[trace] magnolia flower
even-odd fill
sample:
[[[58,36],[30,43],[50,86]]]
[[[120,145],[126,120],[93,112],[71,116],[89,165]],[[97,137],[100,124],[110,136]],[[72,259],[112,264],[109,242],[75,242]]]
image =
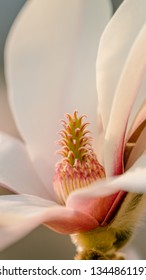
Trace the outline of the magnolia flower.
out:
[[[55,156],[56,145],[55,142],[59,128],[59,121],[66,111],[72,111],[77,106],[81,113],[86,112],[90,117],[91,121],[96,118],[96,108],[87,108],[90,98],[87,93],[91,90],[93,92],[92,105],[95,105],[96,92],[95,81],[94,77],[95,73],[95,65],[96,54],[100,36],[111,14],[111,6],[109,0],[93,1],[93,5],[86,1],[74,1],[70,3],[67,1],[43,1],[34,0],[27,3],[14,24],[9,36],[6,48],[6,56],[5,69],[11,109],[12,109],[18,128],[25,144],[7,135],[1,134],[0,139],[1,143],[0,160],[0,184],[9,189],[17,193],[30,195],[1,197],[1,212],[0,221],[1,228],[0,235],[1,239],[0,244],[0,248],[2,249],[22,237],[40,224],[40,223],[49,222],[48,216],[50,216],[52,223],[57,223],[60,231],[68,233],[72,232],[71,225],[75,219],[78,221],[76,226],[72,225],[73,231],[83,226],[77,215],[79,211],[74,211],[74,209],[67,209],[55,203],[55,195],[52,195],[53,177],[57,160]],[[14,87],[10,85],[10,81],[8,77],[10,72],[17,75],[16,79],[21,85],[21,90],[15,88],[15,92],[18,99],[15,103],[13,92]],[[24,121],[27,120],[27,125],[18,123],[21,120],[12,106],[18,102],[20,106]],[[9,67],[15,68],[10,61],[12,57],[15,61],[17,69],[11,71]],[[85,94],[84,102],[81,103],[81,98]],[[49,215],[53,211],[54,218]],[[65,229],[64,222],[69,229]],[[27,90],[24,86],[24,84],[28,86]],[[23,131],[24,125],[27,131]],[[28,209],[28,203],[32,210]],[[16,198],[16,205],[15,205],[14,198]],[[84,43],[88,41],[88,46]],[[22,79],[32,79],[27,81]],[[84,78],[87,82],[85,86]],[[4,199],[8,200],[8,205]],[[54,211],[51,206],[55,206]],[[84,76],[80,75],[81,71]],[[83,213],[79,214],[84,217]],[[3,207],[5,204],[5,211]],[[10,52],[16,52],[16,54]]]
[[[145,193],[146,171],[145,138],[146,108],[144,88],[145,79],[144,78],[146,57],[145,52],[146,29],[144,24],[146,17],[144,12],[146,7],[145,0],[126,0],[109,22],[101,38],[97,58],[97,68],[98,118],[95,117],[94,111],[95,101],[92,97],[92,87],[87,90],[86,75],[87,67],[75,77],[82,76],[84,83],[80,85],[81,93],[76,86],[82,80],[73,81],[74,66],[78,59],[73,51],[77,39],[79,43],[86,38],[77,27],[81,18],[81,13],[82,0],[67,4],[60,10],[60,2],[56,0],[51,3],[51,10],[47,9],[48,1],[35,0],[28,3],[16,21],[9,36],[6,48],[6,65],[5,70],[11,108],[17,125],[25,143],[1,133],[0,158],[0,184],[18,194],[0,196],[0,244],[1,250],[23,236],[42,223],[51,229],[61,233],[71,234],[73,241],[77,247],[77,259],[121,259],[117,252],[130,238],[143,212],[143,208],[146,196],[141,193]],[[72,115],[68,115],[68,123],[64,121],[63,140],[64,146],[62,152],[73,164],[70,169],[69,162],[65,160],[66,165],[64,170],[57,165],[54,180],[54,188],[57,193],[58,199],[53,190],[53,176],[55,169],[55,160],[53,143],[56,137],[59,122],[62,112],[73,110],[74,105],[79,108],[81,113],[88,114],[90,109],[94,115],[89,114],[92,123],[91,129],[94,137],[94,146],[97,158],[90,145],[82,119],[78,117],[76,112]],[[102,31],[109,15],[109,6],[107,1],[97,1],[100,8],[99,15],[103,7]],[[62,29],[66,33],[67,28],[71,29],[66,40],[67,48],[60,44],[62,40]],[[94,180],[87,180],[85,165],[89,162],[89,168],[97,174],[92,173]],[[86,184],[82,184],[82,177],[77,181],[74,172],[74,165],[81,176],[81,170]],[[78,15],[75,22],[73,13],[70,17],[71,25],[66,25],[69,9]],[[68,173],[61,173],[65,170],[67,172],[71,170],[73,191],[68,183]],[[84,53],[79,48],[78,53],[82,56],[83,64],[90,48]],[[64,70],[68,70],[68,77],[64,76]],[[76,146],[79,142],[78,152],[76,156]],[[54,19],[57,12],[58,24]],[[49,68],[52,63],[57,67]],[[81,161],[79,162],[79,151],[81,156]],[[60,182],[63,186],[60,192]],[[71,54],[72,60],[68,61]],[[80,184],[82,188],[78,189]],[[97,130],[93,130],[94,126]]]

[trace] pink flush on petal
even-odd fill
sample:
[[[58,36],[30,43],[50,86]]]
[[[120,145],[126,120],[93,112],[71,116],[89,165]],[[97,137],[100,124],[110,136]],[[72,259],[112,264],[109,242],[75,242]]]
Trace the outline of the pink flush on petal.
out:
[[[61,149],[57,152],[63,156],[61,161],[57,163],[53,183],[55,192],[57,196],[59,203],[64,205],[66,202],[66,200],[70,193],[77,189],[82,188],[89,186],[90,188],[90,184],[96,181],[106,177],[105,171],[103,166],[98,162],[96,155],[93,150],[91,143],[92,139],[90,136],[90,131],[86,129],[89,123],[83,121],[86,116],[84,115],[80,117],[77,116],[77,110],[72,115],[66,114],[67,121],[62,120],[63,128],[59,133],[62,139],[57,142],[61,145]],[[75,200],[75,205],[71,205],[74,207],[77,206],[82,211],[94,216],[101,226],[106,226],[116,214],[126,194],[126,193],[121,191],[117,193],[109,196],[103,197],[97,197],[92,201],[91,206],[89,202],[85,205],[76,205],[79,203]]]

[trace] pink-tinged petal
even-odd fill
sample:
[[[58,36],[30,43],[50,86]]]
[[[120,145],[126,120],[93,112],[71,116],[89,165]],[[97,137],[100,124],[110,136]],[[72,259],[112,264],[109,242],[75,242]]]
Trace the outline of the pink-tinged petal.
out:
[[[127,193],[128,192],[123,191],[119,191],[117,194],[117,195],[113,195],[109,197],[113,197],[115,196],[115,200],[114,198],[113,200],[113,204],[112,202],[110,207],[110,204],[108,208],[107,207],[107,212],[103,218],[104,218],[102,222],[102,226],[104,226],[108,224],[114,217],[119,209]],[[104,202],[105,208],[107,203],[108,205],[108,197],[104,198]],[[102,208],[102,203],[101,206]]]
[[[135,145],[132,150],[129,157],[125,168],[126,168],[126,170],[130,168],[134,163],[146,150],[146,126],[141,133],[137,141],[136,141]]]
[[[121,174],[123,171],[123,155],[125,136],[128,121],[131,110],[137,95],[138,95],[140,87],[142,83],[146,69],[146,53],[145,49],[146,41],[146,24],[142,29],[134,43],[132,47],[122,72],[116,91],[115,96],[112,107],[110,118],[105,137],[105,154],[104,154],[106,174],[110,176],[115,175]]]
[[[44,223],[50,228],[58,232],[63,233],[72,233],[89,230],[99,226],[96,220],[89,216],[72,209],[57,205],[57,204],[50,201],[45,200],[38,197],[26,195],[8,195],[6,196],[0,196],[0,249],[6,248],[7,246],[23,237],[35,228],[42,223]]]
[[[87,231],[94,229],[99,226],[99,224],[97,220],[96,220],[94,216],[90,215],[90,213],[82,212],[82,211],[67,207],[59,206],[61,207],[55,208],[54,208],[52,212],[51,211],[50,216],[48,215],[44,223],[47,227],[59,233],[66,234],[70,234],[82,232]]]
[[[88,188],[78,191],[75,192],[70,195],[67,200],[67,206],[92,216],[102,225],[106,225],[116,213],[116,212],[124,198],[126,193],[122,191],[119,192],[111,190],[110,192],[110,189],[107,182],[104,179],[103,182],[96,182]],[[112,194],[110,194],[111,191]]]
[[[97,87],[98,97],[100,109],[102,116],[104,128],[105,130],[109,121],[110,114],[113,101],[117,87],[122,71],[132,46],[136,38],[142,27],[145,23],[146,19],[146,12],[145,14],[146,6],[146,0],[125,0],[121,5],[110,21],[105,30],[101,38],[98,54],[97,61]],[[127,98],[128,92],[124,93]],[[138,67],[135,65],[134,69]]]
[[[29,158],[27,151],[23,143],[20,141],[16,139],[5,134],[0,133],[0,185],[17,193],[23,193],[35,195],[46,198],[49,198],[49,185],[48,187],[47,185],[48,189],[45,189],[45,187],[38,177]]]
[[[113,218],[121,204],[126,193],[121,191],[121,192],[113,194],[109,196],[104,197],[100,197],[98,194],[97,197],[87,196],[86,197],[82,196],[77,196],[69,200],[68,205],[69,206],[82,212],[92,216],[96,219],[99,223],[100,224],[104,226]]]
[[[77,109],[82,113],[90,114],[89,121],[93,120],[94,124],[96,119],[96,91],[94,87],[94,66],[99,38],[111,14],[111,3],[107,0],[90,1],[78,0],[71,1],[65,0],[32,0],[27,3],[14,24],[8,38],[5,54],[5,70],[11,106],[19,129],[27,145],[36,169],[39,174],[46,185],[52,182],[55,161],[58,159],[53,156],[56,149],[55,142],[57,135],[59,121],[65,113],[71,110]],[[96,125],[91,126],[96,129]],[[48,177],[48,171],[50,172]]]
[[[128,142],[128,141],[132,135],[136,130],[146,119],[146,100],[142,105],[135,118],[130,128],[126,137],[126,142]]]

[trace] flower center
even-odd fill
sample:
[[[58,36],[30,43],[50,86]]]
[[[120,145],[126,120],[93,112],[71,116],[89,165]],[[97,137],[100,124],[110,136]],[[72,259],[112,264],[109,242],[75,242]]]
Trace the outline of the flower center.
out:
[[[63,159],[57,163],[54,177],[53,181],[54,189],[61,204],[65,204],[66,199],[69,194],[73,191],[79,188],[85,187],[89,185],[97,179],[105,177],[105,172],[103,167],[99,163],[93,150],[91,143],[92,139],[89,135],[90,131],[85,128],[90,124],[82,120],[87,116],[83,115],[80,117],[77,116],[77,110],[72,115],[68,114],[65,115],[68,121],[62,120],[63,128],[59,133],[62,138],[58,142],[62,149],[57,152],[63,156]]]

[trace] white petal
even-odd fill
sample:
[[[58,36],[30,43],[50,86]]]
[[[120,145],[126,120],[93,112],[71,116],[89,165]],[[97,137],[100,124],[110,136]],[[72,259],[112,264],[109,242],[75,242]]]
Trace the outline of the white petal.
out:
[[[144,24],[146,20],[146,12],[145,14],[146,6],[146,0],[125,0],[112,18],[104,32],[100,42],[98,55],[97,60],[97,87],[100,109],[102,114],[103,124],[105,129],[107,125],[109,120],[112,104],[116,90],[118,82],[130,50],[137,36]],[[126,93],[124,92],[122,93],[128,95],[128,91]],[[138,68],[136,64],[134,68]]]
[[[18,240],[23,237],[35,228],[43,221],[45,221],[45,216],[48,208],[53,206],[56,205],[51,202],[35,197],[19,195],[14,195],[8,196],[10,195],[6,196],[0,196],[0,250],[4,249],[12,243]]]
[[[0,136],[0,185],[2,185],[7,188],[8,188],[13,191],[19,193],[23,193],[35,195],[40,196],[45,198],[49,198],[49,193],[48,191],[40,180],[37,175],[30,160],[25,147],[22,142],[11,137],[1,133]],[[49,190],[49,185],[48,188]]]
[[[14,113],[19,129],[27,144],[36,168],[42,179],[47,184],[52,181],[51,176],[48,177],[48,170],[53,172],[56,159],[54,155],[56,148],[54,141],[56,141],[59,121],[64,114],[78,108],[83,113],[89,114],[89,121],[96,121],[96,94],[94,78],[94,66],[99,38],[111,14],[111,3],[107,0],[95,0],[91,1],[79,0],[70,1],[66,0],[33,0],[27,2],[25,7],[17,19],[8,38],[6,50],[6,76],[12,109]]]
[[[124,145],[125,136],[128,120],[131,110],[137,95],[138,95],[140,87],[142,83],[146,70],[146,53],[145,49],[146,41],[146,24],[144,26],[139,34],[132,47],[128,57],[119,81],[117,87],[115,96],[112,107],[111,112],[110,118],[105,137],[105,158],[104,156],[105,162],[106,172],[109,176],[121,174],[123,170],[122,162]],[[136,109],[139,110],[139,108]]]

